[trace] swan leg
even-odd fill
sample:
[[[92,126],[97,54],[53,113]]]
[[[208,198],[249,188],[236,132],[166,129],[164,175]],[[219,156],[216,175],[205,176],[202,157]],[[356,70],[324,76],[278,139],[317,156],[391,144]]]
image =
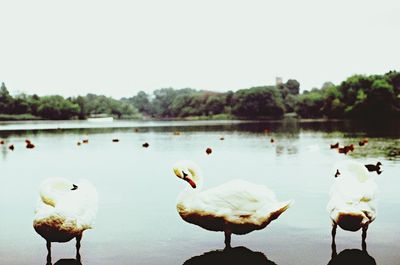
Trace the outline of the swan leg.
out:
[[[231,235],[232,233],[230,229],[226,227],[225,227],[224,231],[225,237],[225,249],[230,249],[231,247]]]
[[[82,236],[83,235],[80,235],[76,237],[76,258],[79,262],[81,258],[80,254],[79,250],[80,252],[81,242],[80,244]]]
[[[51,252],[51,243],[50,241],[46,241],[46,245],[48,253],[47,256],[47,265],[51,265],[51,259],[52,261]]]
[[[365,251],[366,251],[366,239],[367,235],[368,225],[367,225],[363,227],[362,230],[362,250]]]
[[[332,242],[331,246],[332,252],[332,258],[333,258],[337,255],[335,239],[337,227],[337,224],[333,222],[332,225],[332,233],[331,231],[332,238]]]

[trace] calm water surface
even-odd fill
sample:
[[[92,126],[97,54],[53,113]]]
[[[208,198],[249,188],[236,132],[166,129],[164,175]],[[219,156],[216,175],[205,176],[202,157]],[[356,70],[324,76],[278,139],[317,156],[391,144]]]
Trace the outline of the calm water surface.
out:
[[[45,264],[47,252],[45,242],[32,228],[33,213],[38,195],[38,187],[43,180],[50,177],[61,177],[74,179],[87,178],[96,186],[99,194],[99,207],[95,228],[84,233],[81,251],[83,265],[166,264],[225,264],[276,264],[280,265],[344,264],[331,259],[331,224],[325,208],[328,200],[328,190],[334,178],[333,164],[344,159],[353,159],[363,163],[381,161],[385,172],[376,178],[379,188],[378,217],[369,228],[367,242],[368,254],[380,265],[398,265],[400,258],[400,139],[400,127],[398,123],[382,125],[339,122],[255,122],[249,123],[229,122],[115,122],[111,124],[95,125],[85,122],[70,122],[0,123],[0,137],[15,145],[15,151],[11,152],[4,145],[0,147],[0,265]],[[184,222],[177,213],[175,207],[177,195],[188,186],[173,175],[171,165],[179,159],[189,159],[198,163],[202,169],[206,188],[221,184],[233,178],[241,178],[255,183],[267,185],[274,190],[280,200],[295,199],[295,204],[277,220],[271,223],[266,229],[241,236],[232,236],[232,245],[238,247],[227,253],[218,252],[223,248],[223,233],[210,232]],[[338,230],[336,241],[338,254],[354,257],[365,255],[352,249],[361,249],[361,232],[354,233]],[[52,264],[75,264],[70,260],[75,254],[75,241],[63,244],[53,243]],[[364,137],[369,137],[369,144],[356,150],[346,157],[329,149],[329,145],[338,141],[345,144],[356,143]],[[27,137],[38,147],[32,150],[25,149],[24,142]],[[90,144],[77,146],[76,142],[87,136]],[[211,146],[213,153],[207,156],[204,150]],[[112,138],[120,138],[120,143],[112,143]],[[146,149],[141,146],[147,141],[151,146]],[[266,127],[271,131],[268,135],[263,132]],[[180,131],[181,135],[174,135],[173,131]],[[276,143],[269,143],[272,136]],[[218,139],[225,136],[224,142]]]

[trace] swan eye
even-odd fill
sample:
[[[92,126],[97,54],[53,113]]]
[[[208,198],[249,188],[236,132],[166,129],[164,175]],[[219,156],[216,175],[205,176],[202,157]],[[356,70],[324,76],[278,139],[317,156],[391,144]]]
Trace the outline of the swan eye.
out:
[[[74,184],[73,183],[73,188],[70,190],[74,190],[78,189],[78,186]]]

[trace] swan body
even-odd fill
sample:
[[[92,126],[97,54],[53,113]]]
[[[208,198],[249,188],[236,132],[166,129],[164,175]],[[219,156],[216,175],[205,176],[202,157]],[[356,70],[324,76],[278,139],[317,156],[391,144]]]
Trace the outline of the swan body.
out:
[[[35,212],[33,224],[34,230],[48,242],[48,248],[50,252],[50,242],[67,242],[74,238],[79,242],[82,236],[83,231],[92,228],[97,209],[97,193],[95,188],[89,182],[85,180],[75,183],[65,179],[57,178],[52,178],[44,181],[41,186],[39,191],[40,195]]]
[[[175,166],[174,171],[177,176],[189,182],[193,189],[185,192],[178,197],[177,210],[182,219],[190,223],[194,224],[211,231],[225,231],[227,247],[230,243],[230,234],[232,233],[240,235],[265,228],[268,224],[289,208],[291,201],[281,202],[278,201],[273,191],[265,186],[255,184],[241,180],[233,180],[219,186],[202,191],[196,183],[201,183],[199,174],[194,165],[190,162],[188,166]]]
[[[377,186],[372,176],[368,171],[363,164],[351,161],[347,161],[337,165],[337,169],[341,174],[336,178],[330,192],[330,200],[327,206],[327,209],[330,215],[335,231],[332,231],[333,238],[335,234],[337,225],[343,229],[349,231],[357,231],[362,228],[363,230],[363,242],[365,239],[368,225],[376,219],[376,200]]]

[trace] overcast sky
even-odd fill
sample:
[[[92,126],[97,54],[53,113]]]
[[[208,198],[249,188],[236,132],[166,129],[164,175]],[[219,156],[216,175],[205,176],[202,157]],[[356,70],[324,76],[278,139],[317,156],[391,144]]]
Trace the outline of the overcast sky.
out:
[[[320,86],[326,81],[338,83],[352,74],[382,74],[393,69],[400,70],[400,0],[337,0],[333,1],[315,0],[254,0],[246,1],[224,0],[161,0],[131,1],[70,0],[66,1],[50,0],[21,1],[17,0],[0,0],[0,78],[13,94],[20,92],[71,96],[90,92],[118,97],[135,95],[140,89],[149,92],[162,87],[191,88],[223,91],[275,83],[275,77],[294,78],[300,82],[302,90]]]

